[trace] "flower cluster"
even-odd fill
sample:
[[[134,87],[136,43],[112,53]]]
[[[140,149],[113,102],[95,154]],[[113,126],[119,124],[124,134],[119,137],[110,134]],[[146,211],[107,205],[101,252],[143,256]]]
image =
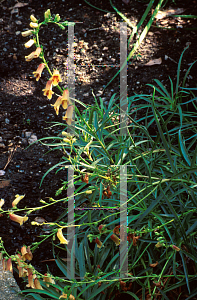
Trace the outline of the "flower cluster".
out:
[[[4,258],[2,253],[0,253],[0,262],[2,261],[3,270],[5,271],[9,271],[13,273],[13,269],[12,262],[13,260],[16,264],[19,272],[19,277],[27,277],[28,279],[28,284],[25,286],[35,289],[43,290],[43,287],[42,287],[40,282],[36,275],[36,272],[33,266],[27,263],[26,260],[31,261],[33,257],[30,247],[23,246],[21,249],[20,253],[17,254],[13,256],[8,259]],[[52,284],[56,284],[54,280],[49,273],[45,273],[43,277],[43,282],[45,282],[47,287],[49,287],[51,283]],[[64,298],[68,299],[73,300],[75,300],[75,297],[69,292],[70,294],[68,298],[67,298],[67,294],[64,293],[64,292],[60,295],[59,299]],[[60,292],[61,291],[57,288],[54,289],[58,292]]]
[[[39,80],[44,69],[46,67],[51,75],[52,75],[50,79],[48,80],[44,89],[43,88],[44,96],[48,96],[49,101],[54,93],[52,90],[53,85],[54,86],[58,86],[58,84],[63,81],[62,80],[60,74],[58,70],[54,70],[52,74],[48,67],[48,66],[44,58],[44,54],[41,47],[39,46],[38,33],[39,29],[42,24],[42,23],[38,24],[38,20],[32,15],[31,14],[30,18],[32,22],[30,22],[30,26],[33,30],[28,30],[24,32],[23,31],[21,36],[26,37],[33,34],[37,36],[37,40],[35,39],[31,39],[23,45],[27,48],[31,47],[35,44],[37,48],[36,49],[36,50],[31,53],[27,56],[25,56],[26,61],[30,61],[34,59],[35,58],[41,57],[43,59],[43,63],[39,64],[37,70],[33,72],[33,74],[37,81]],[[67,89],[63,91],[63,95],[58,98],[53,106],[55,110],[57,115],[59,114],[59,109],[61,105],[65,110],[66,108],[66,113],[64,117],[63,115],[63,120],[65,120],[69,126],[70,125],[72,124],[73,119],[72,119],[74,108],[69,98],[69,92]],[[51,21],[51,13],[49,9],[45,12],[44,18],[45,16],[45,21],[46,23]],[[61,17],[57,14],[55,17],[54,22],[59,22],[60,18]]]

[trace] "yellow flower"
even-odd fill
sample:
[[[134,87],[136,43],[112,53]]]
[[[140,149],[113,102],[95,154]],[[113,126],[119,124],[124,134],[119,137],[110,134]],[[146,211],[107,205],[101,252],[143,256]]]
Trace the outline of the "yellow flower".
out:
[[[66,295],[63,291],[63,293],[59,298],[59,299],[63,298],[71,300],[75,300],[75,297],[74,296],[70,294],[69,298],[67,298],[67,293]]]
[[[59,22],[61,18],[60,18],[59,14],[56,14],[55,19],[56,22]]]
[[[66,109],[67,109],[69,103],[70,105],[71,103],[69,99],[69,92],[66,88],[66,90],[64,90],[63,95],[59,97],[58,98],[55,103],[56,104],[50,106],[54,106],[54,110],[55,109],[57,116],[59,113],[59,108],[61,104],[63,108]]]
[[[32,39],[31,39],[26,43],[23,45],[27,48],[29,48],[36,42]]]
[[[22,258],[24,261],[27,260],[32,260],[33,256],[33,255],[30,249],[30,247],[29,245],[26,249],[26,246],[23,246],[21,249]]]
[[[18,263],[17,267],[19,271],[19,277],[24,277],[26,276],[28,272],[26,271],[28,270],[23,267],[28,265],[27,264],[23,262],[22,258],[20,254],[18,254],[16,255],[17,263]]]
[[[65,120],[66,120],[67,124],[70,125],[71,125],[72,121],[74,121],[72,118],[74,107],[73,105],[72,105],[68,107],[66,112],[65,117],[64,115],[62,119]]]
[[[34,289],[35,288],[34,281],[34,280],[36,277],[35,273],[34,276],[32,272],[28,274],[28,284],[25,286],[30,287]]]
[[[59,82],[63,82],[62,81],[60,74],[58,70],[54,70],[52,77],[49,79],[52,80],[54,86],[57,86]]]
[[[13,273],[12,263],[12,259],[10,258],[6,261],[4,258],[2,262],[4,272],[5,271],[9,271]]]
[[[110,236],[113,241],[115,242],[116,246],[120,245],[120,239],[114,234],[113,234]]]
[[[60,244],[67,244],[70,242],[66,239],[65,239],[62,232],[62,228],[59,228],[57,234],[58,239],[60,240]]]
[[[55,284],[55,282],[50,276],[49,278],[47,273],[45,273],[44,276],[43,280],[44,282],[48,282],[54,284]],[[51,286],[48,284],[47,284],[46,283],[47,287]]]
[[[30,22],[30,27],[33,28],[38,28],[40,26],[36,23],[32,22]]]
[[[1,199],[0,202],[0,210],[1,208],[4,204],[5,203],[4,199]]]
[[[12,203],[12,207],[16,207],[20,200],[22,200],[25,196],[26,195],[21,195],[21,196],[17,194],[15,197],[17,197],[15,199]]]
[[[45,20],[48,19],[52,18],[51,17],[51,13],[49,8],[44,14]]]
[[[41,90],[44,91],[44,95],[47,96],[48,99],[50,100],[52,98],[52,94],[54,93],[52,90],[52,81],[50,80],[48,80],[46,85],[45,89]]]
[[[36,289],[40,289],[43,290],[43,289],[37,277],[36,279],[35,277],[34,281],[34,285]]]
[[[28,219],[29,218],[24,216],[24,217],[19,216],[15,214],[9,214],[9,216],[11,220],[20,224],[20,226],[24,224],[23,223],[27,221]]]
[[[55,107],[54,108],[56,112],[57,116],[59,113],[59,108],[61,104],[62,106],[62,96],[58,97],[58,98],[53,106],[52,104],[50,105]]]
[[[25,31],[21,33],[23,37],[26,37],[34,33],[33,32],[32,30],[28,30],[26,31]]]
[[[35,78],[36,76],[36,80],[37,82],[40,78],[43,70],[45,66],[44,62],[43,64],[42,62],[38,67],[36,71],[34,72],[33,73]]]
[[[39,46],[36,50],[27,56],[25,56],[26,61],[30,61],[35,58],[38,58],[42,50]]]
[[[30,17],[31,21],[35,23],[39,21],[34,17],[36,16],[32,15]]]

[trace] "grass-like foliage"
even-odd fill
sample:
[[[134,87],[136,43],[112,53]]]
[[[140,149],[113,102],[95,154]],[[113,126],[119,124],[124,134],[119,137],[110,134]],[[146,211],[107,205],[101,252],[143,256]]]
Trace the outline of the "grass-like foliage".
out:
[[[74,167],[75,208],[82,207],[83,203],[88,201],[87,207],[111,207],[111,211],[99,210],[75,210],[75,243],[70,254],[72,259],[75,248],[74,276],[84,278],[70,283],[72,294],[77,299],[109,299],[110,294],[121,289],[136,299],[148,294],[154,299],[171,299],[178,296],[180,292],[191,299],[197,293],[193,283],[196,279],[196,229],[197,225],[196,218],[197,202],[196,198],[197,174],[197,155],[195,118],[196,112],[195,97],[191,89],[184,89],[177,84],[177,89],[170,94],[157,80],[158,87],[153,85],[153,95],[136,95],[129,98],[127,135],[123,136],[119,134],[120,123],[119,119],[120,111],[114,94],[106,108],[101,98],[99,105],[96,98],[93,106],[86,106],[81,114],[76,107],[75,132],[75,137],[65,132],[67,125],[56,123],[62,126],[62,136],[53,137],[53,143],[47,142],[47,138],[42,140],[45,144],[63,151],[65,155],[58,168],[68,168],[68,164]],[[120,283],[119,279],[120,273],[119,245],[123,245],[118,227],[120,223],[120,211],[115,209],[121,207],[120,196],[120,186],[124,168],[127,174],[127,209],[128,215],[127,228],[123,227],[127,235],[128,251],[128,273],[124,275]],[[63,276],[68,278],[68,265],[57,256],[59,247],[69,252],[68,245],[62,246],[54,242],[54,256]],[[56,232],[57,228],[68,228],[68,210],[67,208],[51,228],[51,232]],[[61,191],[67,188],[69,182],[64,182],[62,188],[57,191],[57,195],[61,195]],[[144,117],[139,118],[140,110],[146,108],[147,113]],[[148,104],[136,104],[139,100],[145,100]],[[112,233],[118,238],[113,240]],[[173,86],[173,81],[171,81],[171,91]],[[61,283],[62,288],[66,283]],[[69,201],[68,198],[61,201]],[[53,289],[51,285],[51,294]]]

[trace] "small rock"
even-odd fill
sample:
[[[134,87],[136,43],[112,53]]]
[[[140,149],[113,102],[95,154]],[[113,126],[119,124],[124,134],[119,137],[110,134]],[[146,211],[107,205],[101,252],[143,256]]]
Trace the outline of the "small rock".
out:
[[[7,48],[4,47],[3,50],[5,53],[7,50]]]
[[[4,170],[0,170],[0,176],[1,176],[5,175],[5,171]]]
[[[22,22],[19,20],[18,19],[15,23],[18,25],[22,25]]]
[[[30,138],[32,134],[32,132],[25,132],[25,136],[26,138]]]
[[[21,31],[16,31],[15,33],[16,35],[20,35],[21,33]]]
[[[29,144],[33,143],[37,141],[37,136],[34,134],[32,134],[30,138],[28,140]]]

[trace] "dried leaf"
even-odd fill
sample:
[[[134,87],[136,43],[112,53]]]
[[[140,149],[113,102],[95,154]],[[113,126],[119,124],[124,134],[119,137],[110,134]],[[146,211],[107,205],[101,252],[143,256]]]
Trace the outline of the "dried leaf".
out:
[[[157,260],[156,263],[150,264],[149,265],[149,266],[154,268],[155,267],[159,264]]]
[[[160,58],[152,60],[151,60],[147,63],[142,66],[150,66],[160,64],[162,63],[162,59]]]
[[[23,3],[19,2],[17,3],[12,7],[8,9],[11,9],[20,8],[28,5],[28,3]]]
[[[9,186],[10,182],[10,180],[2,180],[4,181],[0,181],[0,188],[5,188],[3,187]]]

